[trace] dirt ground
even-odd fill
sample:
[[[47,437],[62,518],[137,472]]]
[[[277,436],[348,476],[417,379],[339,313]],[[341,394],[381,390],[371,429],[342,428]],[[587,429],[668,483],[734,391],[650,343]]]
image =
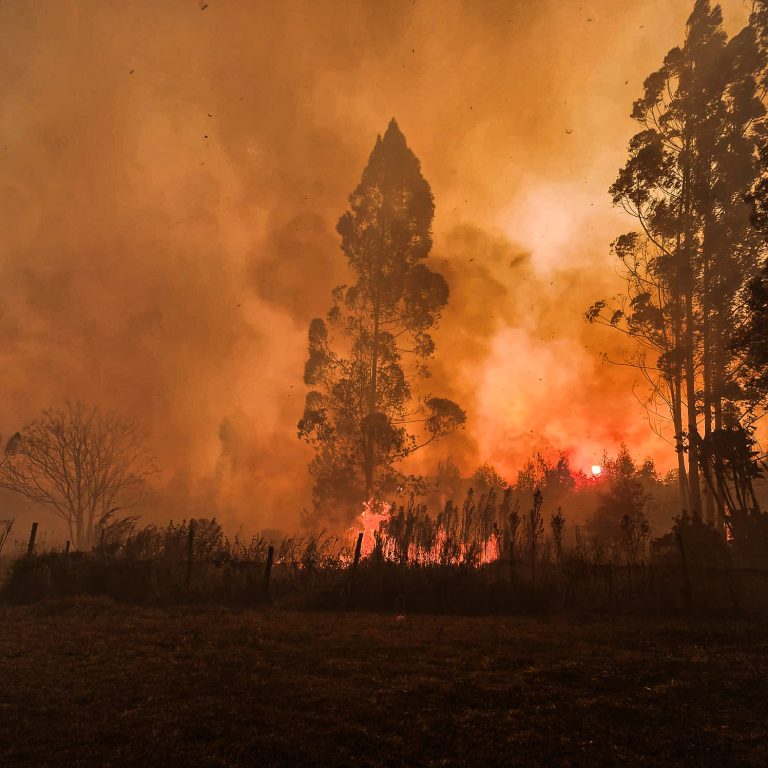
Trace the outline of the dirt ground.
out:
[[[627,765],[768,766],[768,625],[696,620],[659,621],[622,618],[481,618],[301,613],[199,609],[145,609],[93,599],[26,607],[0,606],[0,766],[349,766]]]

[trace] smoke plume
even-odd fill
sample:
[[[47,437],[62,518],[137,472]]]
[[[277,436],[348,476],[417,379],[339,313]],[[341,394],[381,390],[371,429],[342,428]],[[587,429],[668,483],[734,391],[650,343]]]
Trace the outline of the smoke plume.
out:
[[[376,138],[394,114],[419,159],[436,198],[434,261],[452,285],[429,387],[458,399],[469,414],[467,430],[418,462],[428,469],[450,452],[467,472],[486,459],[508,474],[534,449],[569,449],[580,469],[622,440],[662,458],[668,449],[651,435],[631,391],[632,372],[601,363],[601,350],[620,356],[619,340],[584,324],[580,315],[590,302],[620,290],[607,245],[632,224],[612,208],[607,193],[635,127],[627,116],[644,78],[682,37],[690,0],[646,0],[619,7],[615,2],[412,0],[255,3],[233,0],[105,3],[98,0],[61,0],[55,3],[0,4],[0,179],[0,224],[3,233],[0,344],[4,373],[0,429],[7,436],[47,405],[75,398],[130,415],[143,427],[159,468],[156,517],[217,513],[230,526],[291,528],[309,502],[308,451],[295,437],[304,391],[301,382],[308,321],[327,308],[330,289],[346,275],[335,227]],[[749,11],[737,0],[724,7],[732,30]]]

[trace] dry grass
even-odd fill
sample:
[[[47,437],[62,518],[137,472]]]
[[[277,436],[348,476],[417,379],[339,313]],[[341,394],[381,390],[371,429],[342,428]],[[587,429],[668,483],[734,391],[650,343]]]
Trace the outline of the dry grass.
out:
[[[715,622],[569,619],[410,617],[401,622],[392,616],[177,609],[164,611],[116,605],[101,598],[23,607],[0,606],[0,763],[4,766],[158,766],[347,765],[381,766],[544,765],[768,765],[768,625]]]

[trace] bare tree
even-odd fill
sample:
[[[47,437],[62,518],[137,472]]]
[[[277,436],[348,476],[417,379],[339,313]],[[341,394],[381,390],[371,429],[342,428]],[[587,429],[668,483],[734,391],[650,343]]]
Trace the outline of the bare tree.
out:
[[[533,493],[533,502],[531,507],[525,517],[525,526],[531,560],[531,579],[534,586],[536,579],[536,562],[539,546],[544,534],[544,521],[541,512],[543,501],[543,495],[537,486]]]
[[[509,555],[510,581],[515,582],[515,567],[516,551],[522,520],[519,510],[519,499],[515,499],[514,507],[512,503],[512,489],[509,485],[505,491],[500,512],[502,521],[505,525],[505,530]]]
[[[116,512],[133,506],[139,499],[147,478],[154,470],[151,460],[145,451],[134,424],[95,408],[77,404],[67,404],[63,409],[49,409],[13,436],[6,445],[4,460],[0,466],[0,486],[17,492],[34,502],[49,507],[54,515],[67,523],[70,538],[78,549],[89,548],[94,542],[95,531],[114,519]]]
[[[561,563],[562,557],[563,534],[565,526],[565,517],[560,507],[558,507],[556,513],[551,516],[550,524],[555,547],[555,551],[558,567]]]

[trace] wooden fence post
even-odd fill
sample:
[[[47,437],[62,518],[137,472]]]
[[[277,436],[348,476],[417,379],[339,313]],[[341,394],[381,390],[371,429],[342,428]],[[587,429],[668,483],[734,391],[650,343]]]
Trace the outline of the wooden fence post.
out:
[[[361,556],[364,533],[360,532],[357,538],[354,552],[353,561],[349,569],[347,584],[347,591],[351,594],[353,590],[353,586],[355,578],[355,574],[358,567],[359,561]]]
[[[271,574],[274,558],[274,546],[270,545],[268,549],[263,582],[263,596],[265,600],[269,600],[270,582]]]
[[[361,555],[362,544],[364,536],[364,532],[360,532],[357,539],[352,567],[352,574],[356,571]]]
[[[31,555],[34,553],[35,541],[38,528],[38,522],[33,522],[28,543],[27,555]]]
[[[191,581],[191,577],[193,561],[194,530],[194,522],[192,519],[189,524],[188,536],[187,559],[186,582],[186,590],[189,592]]]

